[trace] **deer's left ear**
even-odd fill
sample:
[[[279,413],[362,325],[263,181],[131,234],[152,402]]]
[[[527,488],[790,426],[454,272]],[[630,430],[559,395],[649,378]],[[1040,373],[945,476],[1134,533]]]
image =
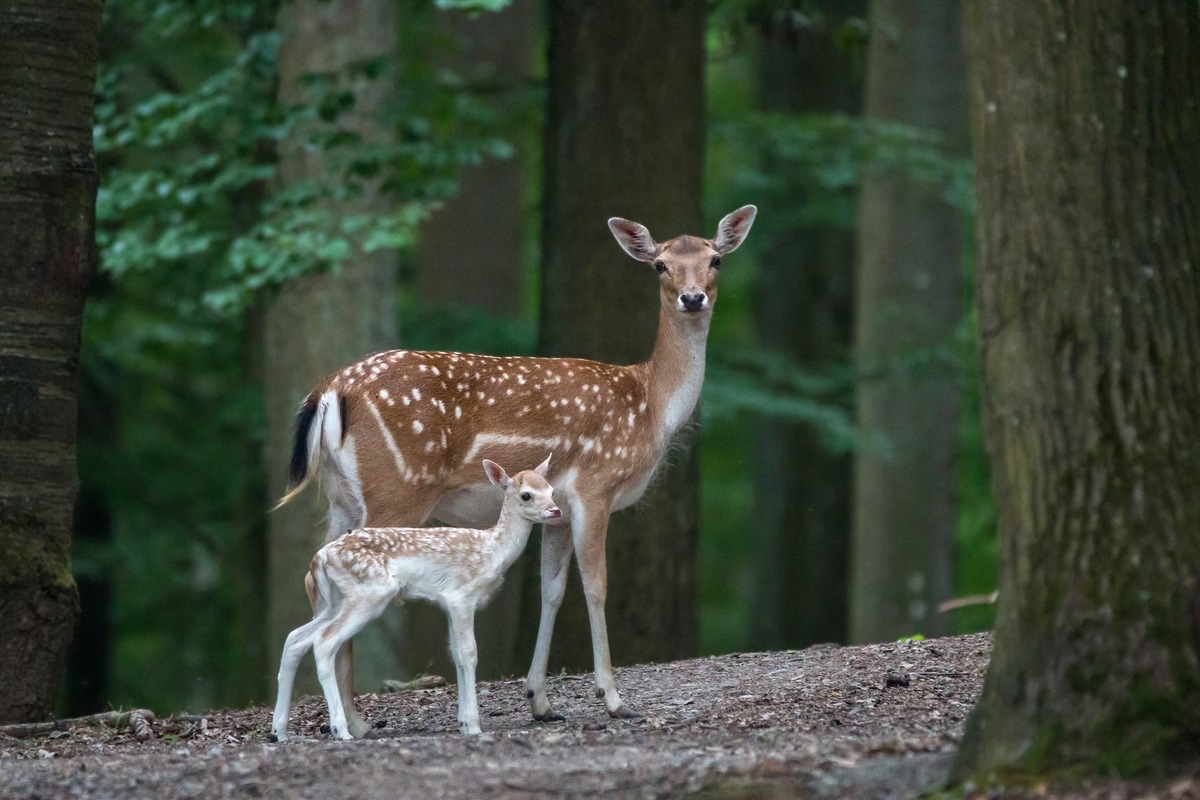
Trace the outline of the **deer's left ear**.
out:
[[[647,228],[640,224],[626,219],[614,217],[608,220],[608,224],[614,236],[625,252],[635,259],[649,263],[655,260],[657,253],[657,245],[652,238]]]
[[[540,464],[533,470],[543,477],[545,477],[548,471],[552,455],[551,454]]]
[[[714,242],[714,246],[718,253],[724,255],[737,249],[742,243],[749,232],[758,210],[754,205],[746,205],[727,215],[720,221]]]
[[[483,465],[486,475],[492,483],[502,489],[507,489],[510,482],[510,478],[499,464],[484,458]]]

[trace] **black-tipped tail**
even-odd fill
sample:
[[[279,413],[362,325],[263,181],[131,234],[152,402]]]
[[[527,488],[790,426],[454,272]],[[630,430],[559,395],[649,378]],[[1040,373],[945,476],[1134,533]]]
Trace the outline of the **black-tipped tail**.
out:
[[[310,395],[305,401],[297,415],[293,450],[290,462],[288,476],[288,491],[290,492],[303,484],[308,477],[310,451],[309,438],[312,425],[318,409],[319,399],[316,395]]]

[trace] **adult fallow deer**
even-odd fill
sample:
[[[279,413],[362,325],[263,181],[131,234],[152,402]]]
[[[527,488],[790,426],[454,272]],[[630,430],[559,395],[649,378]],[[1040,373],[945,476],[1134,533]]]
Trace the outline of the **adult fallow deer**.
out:
[[[563,517],[544,526],[541,549],[542,607],[537,641],[527,681],[527,694],[536,720],[560,719],[547,700],[545,681],[553,624],[563,596],[572,552],[578,557],[592,635],[596,690],[612,717],[637,716],[622,701],[613,678],[605,619],[607,526],[610,514],[641,498],[671,440],[695,409],[704,377],[706,344],[722,258],[742,245],[757,211],[749,204],[723,217],[712,240],[685,235],[658,244],[643,225],[616,217],[608,223],[620,246],[633,258],[651,264],[659,277],[661,306],[657,340],[648,362],[621,367],[582,359],[509,357],[399,350],[377,353],[330,376],[307,396],[298,415],[286,502],[317,472],[331,506],[327,542],[359,527],[413,527],[432,517],[453,526],[483,526],[497,517],[500,499],[479,474],[480,458],[511,464],[534,463],[548,451],[556,453],[550,476]],[[345,646],[337,656],[337,679],[352,736],[362,737],[370,728],[353,707],[350,649]]]

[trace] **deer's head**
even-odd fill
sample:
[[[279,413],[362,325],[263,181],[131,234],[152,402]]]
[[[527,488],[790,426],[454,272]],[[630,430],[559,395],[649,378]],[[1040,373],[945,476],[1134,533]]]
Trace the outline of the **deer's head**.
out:
[[[711,241],[687,235],[677,237],[661,244],[656,243],[645,226],[622,218],[611,218],[608,224],[619,244],[633,258],[651,264],[659,275],[661,296],[664,307],[672,307],[681,314],[704,314],[710,311],[716,300],[718,279],[722,257],[740,246],[751,228],[757,209],[752,205],[747,205],[725,216],[719,224],[716,236]]]

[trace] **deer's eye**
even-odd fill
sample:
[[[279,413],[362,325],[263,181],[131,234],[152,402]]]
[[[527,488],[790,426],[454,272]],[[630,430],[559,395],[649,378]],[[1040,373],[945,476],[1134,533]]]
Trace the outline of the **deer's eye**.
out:
[[[712,268],[719,268],[721,265],[721,259],[718,255],[711,260],[710,266]]]
[[[520,499],[525,502],[531,501],[532,497],[531,493],[527,492],[524,492],[520,494]]]
[[[664,262],[660,260],[654,262],[654,267],[657,273],[661,274],[665,272],[667,268]]]

